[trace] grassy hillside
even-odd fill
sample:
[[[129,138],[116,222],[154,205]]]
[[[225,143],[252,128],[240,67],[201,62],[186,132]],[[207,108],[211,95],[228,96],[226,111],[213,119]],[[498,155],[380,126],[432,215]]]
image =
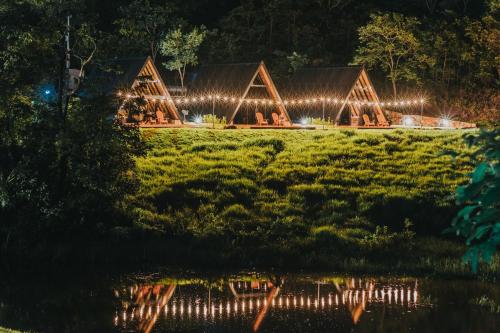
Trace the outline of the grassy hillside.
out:
[[[138,225],[175,239],[182,239],[184,245],[211,251],[226,251],[228,258],[246,258],[251,261],[265,253],[266,260],[288,261],[329,260],[333,258],[385,258],[398,250],[398,258],[424,253],[431,242],[434,252],[459,252],[454,245],[444,242],[436,246],[434,241],[421,245],[421,240],[440,235],[454,214],[453,193],[456,186],[465,181],[471,167],[460,131],[344,130],[315,131],[161,129],[144,131],[149,148],[146,156],[138,160],[138,172],[141,186],[138,196],[128,199]],[[455,160],[441,153],[447,149],[465,154]]]

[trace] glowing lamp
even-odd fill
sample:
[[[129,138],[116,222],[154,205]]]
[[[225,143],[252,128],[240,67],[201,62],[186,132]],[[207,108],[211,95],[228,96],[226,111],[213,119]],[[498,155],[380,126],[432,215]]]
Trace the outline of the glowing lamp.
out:
[[[47,90],[44,91],[45,96],[46,95],[50,95],[51,91],[47,89]]]
[[[444,127],[451,127],[451,123],[450,119],[444,118],[439,122],[441,122],[441,126]]]
[[[409,116],[405,116],[404,118],[403,116],[403,125],[406,126],[413,126],[414,124],[413,118]]]
[[[196,117],[195,115],[194,122],[197,124],[201,124],[203,121],[202,116],[198,115]]]
[[[309,122],[309,120],[308,119],[304,117],[305,118],[301,118],[300,122],[302,126],[303,125],[304,126],[308,124]]]

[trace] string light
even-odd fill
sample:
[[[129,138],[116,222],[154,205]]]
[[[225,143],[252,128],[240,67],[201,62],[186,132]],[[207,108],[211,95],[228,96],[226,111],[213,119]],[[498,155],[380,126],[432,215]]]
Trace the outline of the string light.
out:
[[[148,100],[164,102],[164,101],[173,102],[179,104],[184,104],[204,102],[208,100],[219,100],[224,102],[239,103],[243,103],[261,105],[294,105],[326,103],[331,104],[344,104],[358,106],[376,106],[383,107],[388,106],[405,107],[413,105],[424,104],[425,100],[424,98],[416,99],[398,100],[392,101],[371,101],[365,100],[361,101],[357,100],[339,100],[338,98],[324,97],[313,97],[301,99],[283,99],[285,100],[265,99],[237,98],[233,96],[221,95],[213,95],[209,94],[189,97],[175,97],[174,99],[163,96],[145,96],[144,98]],[[141,96],[128,94],[125,95],[121,92],[117,92],[117,97],[125,97],[125,99],[136,98]]]

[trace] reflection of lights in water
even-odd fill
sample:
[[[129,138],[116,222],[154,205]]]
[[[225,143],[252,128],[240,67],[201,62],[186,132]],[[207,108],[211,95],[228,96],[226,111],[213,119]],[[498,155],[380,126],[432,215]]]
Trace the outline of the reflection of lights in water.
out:
[[[156,320],[157,315],[163,310],[165,314],[165,318],[183,320],[194,318],[198,319],[201,311],[204,315],[202,319],[207,320],[210,315],[213,320],[231,317],[231,311],[235,316],[239,313],[245,314],[249,311],[253,313],[262,309],[260,304],[276,306],[280,309],[289,309],[292,304],[294,308],[302,308],[312,310],[325,309],[334,306],[338,307],[340,301],[348,306],[354,305],[364,310],[372,302],[380,302],[390,304],[394,303],[400,306],[410,307],[417,306],[418,296],[417,284],[414,288],[401,286],[395,287],[375,288],[374,284],[353,279],[349,281],[347,288],[340,292],[330,292],[325,295],[298,295],[286,294],[275,297],[266,297],[226,300],[215,303],[203,303],[201,298],[179,298],[170,305],[164,303],[164,295],[150,294],[141,300],[142,304],[131,304],[127,301],[121,302],[123,312],[117,311],[113,318],[114,325],[118,325],[122,320],[124,325],[135,320]],[[128,291],[136,288],[124,288],[118,296],[128,299]],[[144,295],[140,297],[134,295],[134,299],[141,299]],[[245,287],[244,283],[240,283],[240,287]],[[155,316],[150,315],[154,310]],[[144,289],[137,288],[137,292]],[[144,319],[144,312],[147,313]],[[175,316],[178,311],[179,316]],[[214,312],[219,312],[217,316]],[[168,316],[169,311],[172,315]]]

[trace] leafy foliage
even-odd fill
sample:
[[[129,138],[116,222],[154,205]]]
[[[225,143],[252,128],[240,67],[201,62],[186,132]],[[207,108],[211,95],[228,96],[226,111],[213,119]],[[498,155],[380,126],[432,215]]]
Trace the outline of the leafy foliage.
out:
[[[419,70],[430,64],[430,60],[423,52],[422,47],[415,33],[420,22],[416,18],[408,17],[395,13],[387,13],[385,14],[373,14],[370,16],[371,20],[367,25],[359,28],[359,41],[360,43],[353,61],[358,64],[365,64],[371,68],[380,68],[385,72],[392,83],[393,91],[393,97],[397,98],[397,84],[399,80],[404,79],[407,81],[419,81]]]
[[[500,242],[500,129],[489,130],[482,130],[478,136],[470,135],[465,138],[470,146],[478,147],[472,156],[479,163],[471,175],[469,184],[458,187],[456,194],[457,204],[464,205],[453,221],[451,230],[462,236],[467,237],[466,242],[468,249],[463,260],[470,261],[473,271],[477,271],[478,262],[482,260],[490,262]]]
[[[134,0],[127,5],[120,8],[121,16],[115,23],[118,28],[118,33],[124,38],[126,47],[136,46],[136,50],[128,51],[142,51],[147,50],[154,60],[160,48],[161,41],[167,31],[173,26],[173,22],[177,22],[178,18],[175,8],[171,3],[164,3],[161,5],[155,5],[149,0]]]
[[[206,34],[205,28],[194,28],[191,32],[184,34],[180,27],[171,31],[167,34],[161,44],[161,53],[171,59],[163,65],[168,69],[178,71],[181,84],[181,86],[184,86],[184,80],[187,66],[193,66],[198,64],[198,60],[197,51],[204,39]]]

